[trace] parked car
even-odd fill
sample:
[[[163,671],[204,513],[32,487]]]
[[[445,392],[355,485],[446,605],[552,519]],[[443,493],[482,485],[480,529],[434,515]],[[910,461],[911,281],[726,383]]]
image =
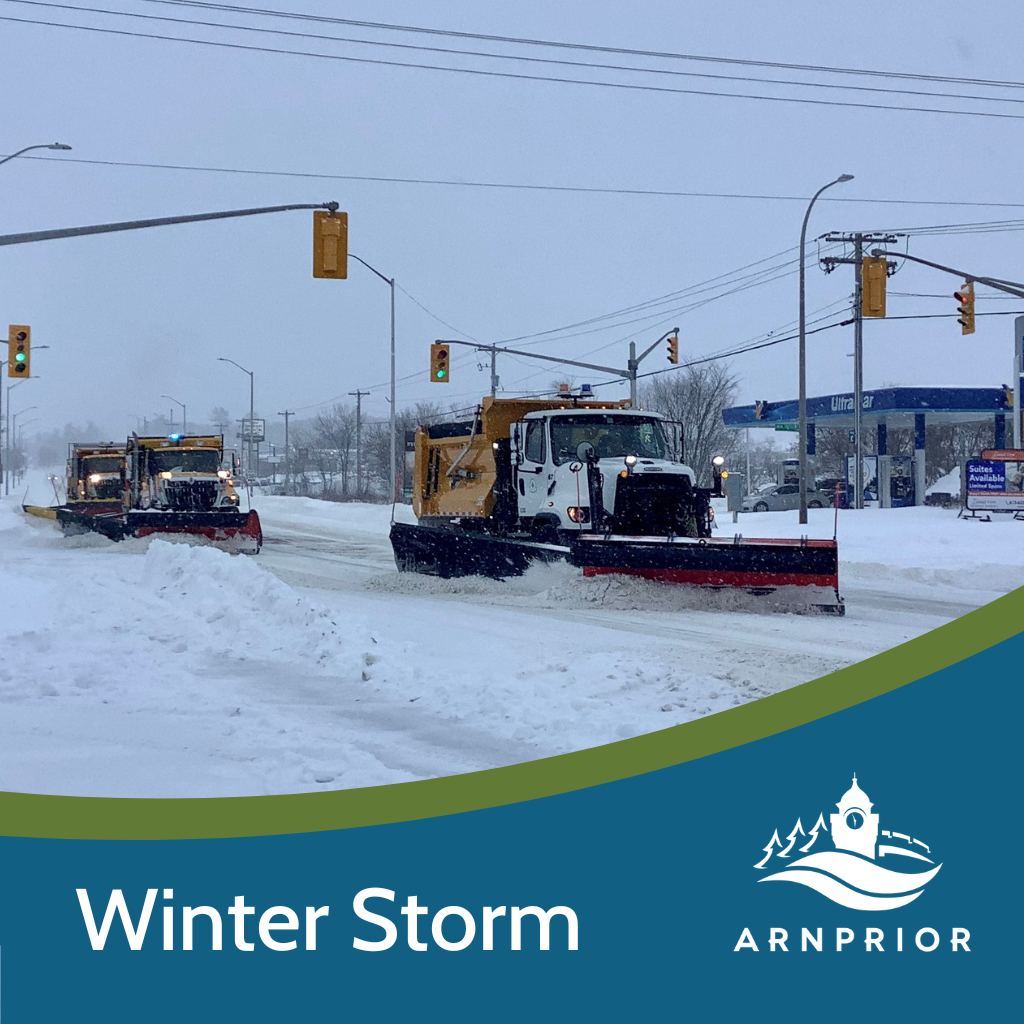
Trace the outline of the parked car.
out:
[[[743,512],[759,512],[795,509],[800,505],[799,484],[783,484],[769,485],[750,495],[743,501]],[[823,508],[832,506],[832,496],[810,487],[807,492],[807,503],[809,508]]]
[[[816,489],[829,497],[828,506],[833,507],[837,484],[839,489],[839,508],[848,508],[848,498],[846,481],[841,478],[818,478],[816,482]]]

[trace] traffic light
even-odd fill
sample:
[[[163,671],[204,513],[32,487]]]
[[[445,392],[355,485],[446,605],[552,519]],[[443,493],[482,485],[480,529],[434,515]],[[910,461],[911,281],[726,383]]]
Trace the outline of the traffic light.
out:
[[[863,257],[861,276],[862,298],[862,316],[884,318],[886,314],[886,286],[888,269],[886,257]]]
[[[442,343],[432,343],[431,348],[431,363],[430,378],[432,382],[442,382],[447,383],[449,380],[450,346]]]
[[[678,334],[670,334],[667,339],[668,345],[668,354],[667,358],[670,363],[674,364],[678,364],[679,360],[679,341]]]
[[[8,377],[26,378],[30,377],[31,328],[26,325],[9,325],[8,352]]]
[[[347,213],[338,211],[316,210],[314,214],[313,229],[313,278],[347,279],[347,262],[348,220]]]
[[[962,329],[962,335],[974,334],[975,330],[975,304],[974,281],[967,281],[962,286],[960,290],[954,293],[954,297],[959,304],[958,309],[960,316],[958,320]]]

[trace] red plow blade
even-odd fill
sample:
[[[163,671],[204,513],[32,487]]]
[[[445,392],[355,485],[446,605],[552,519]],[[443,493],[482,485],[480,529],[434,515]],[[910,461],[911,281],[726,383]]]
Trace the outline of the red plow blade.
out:
[[[838,591],[838,548],[835,540],[722,538],[702,539],[582,534],[573,539],[569,561],[581,568],[586,578],[607,574],[624,574],[662,582],[712,588],[738,588],[754,594],[769,594],[784,588],[802,588],[796,592],[799,603],[843,615],[844,607]]]

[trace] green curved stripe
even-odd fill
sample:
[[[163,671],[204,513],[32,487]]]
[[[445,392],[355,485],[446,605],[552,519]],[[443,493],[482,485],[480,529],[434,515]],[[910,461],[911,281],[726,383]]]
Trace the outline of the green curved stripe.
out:
[[[321,831],[414,820],[515,803],[602,784],[689,761],[783,732],[897,689],[1017,635],[1024,620],[1023,587],[978,610],[889,651],[819,679],[709,717],[604,746],[482,772],[370,788],[260,797],[173,799],[88,798],[0,792],[0,835],[68,839],[183,839],[241,837]]]

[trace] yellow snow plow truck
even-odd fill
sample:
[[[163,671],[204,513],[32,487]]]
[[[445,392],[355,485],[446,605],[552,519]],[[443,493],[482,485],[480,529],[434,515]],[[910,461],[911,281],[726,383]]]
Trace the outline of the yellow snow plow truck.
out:
[[[708,467],[713,486],[700,488],[696,471],[674,456],[663,416],[631,408],[629,402],[596,401],[567,396],[554,399],[483,399],[474,416],[466,421],[421,426],[416,432],[413,507],[417,524],[392,523],[391,540],[398,569],[448,577],[480,575],[498,578],[521,575],[533,561],[565,560],[582,569],[583,575],[624,574],[655,580],[716,588],[735,587],[759,595],[785,588],[800,588],[797,603],[841,614],[844,608],[838,593],[838,560],[836,540],[714,538],[711,498],[721,496],[722,459]]]
[[[66,469],[66,504],[86,514],[107,513],[117,513],[121,511],[125,485],[125,445],[70,443]]]
[[[72,445],[68,464],[67,501],[53,510],[65,536],[95,531],[113,540],[160,535],[212,544],[233,552],[257,553],[262,545],[262,529],[256,510],[242,511],[231,468],[223,467],[223,439],[222,435],[143,437],[133,434],[123,447]]]

